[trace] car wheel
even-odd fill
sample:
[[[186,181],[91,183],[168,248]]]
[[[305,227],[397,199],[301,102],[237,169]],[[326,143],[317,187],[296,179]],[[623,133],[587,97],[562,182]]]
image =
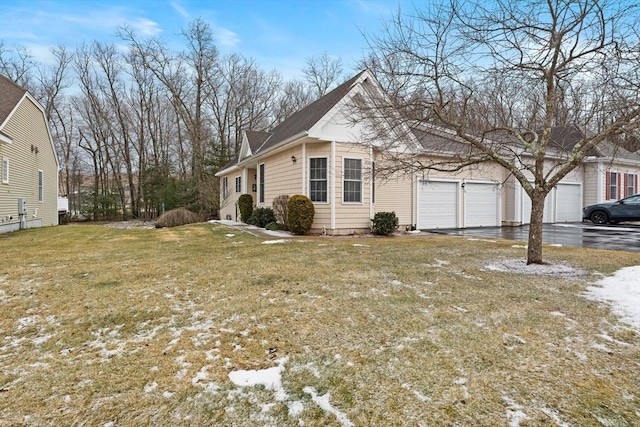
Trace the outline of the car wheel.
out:
[[[606,212],[602,211],[593,211],[590,216],[590,220],[595,224],[606,224],[608,221],[608,216]]]

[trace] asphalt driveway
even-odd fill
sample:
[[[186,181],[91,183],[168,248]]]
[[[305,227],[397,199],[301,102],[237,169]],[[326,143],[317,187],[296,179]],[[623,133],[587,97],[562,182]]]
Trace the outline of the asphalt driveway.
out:
[[[544,243],[588,248],[614,250],[640,253],[640,225],[632,224],[602,225],[594,225],[590,223],[563,223],[561,224],[544,224],[543,233],[543,239]],[[429,230],[431,232],[442,234],[467,236],[481,238],[496,238],[526,242],[528,239],[529,225],[513,227],[492,227],[461,229]]]

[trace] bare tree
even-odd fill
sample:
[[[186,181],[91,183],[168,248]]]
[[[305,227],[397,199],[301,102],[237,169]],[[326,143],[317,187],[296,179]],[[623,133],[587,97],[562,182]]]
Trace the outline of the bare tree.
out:
[[[387,155],[386,163],[388,172],[430,170],[456,171],[471,165],[489,162],[499,164],[515,177],[532,201],[527,263],[542,263],[542,224],[545,198],[560,180],[582,163],[588,152],[608,138],[637,130],[640,126],[640,48],[637,30],[640,26],[638,5],[589,0],[546,0],[479,2],[464,2],[453,0],[428,6],[411,16],[398,11],[382,35],[369,40],[372,52],[364,64],[372,69],[387,91],[389,96],[378,96],[375,109],[364,102],[360,107],[358,121],[364,116],[379,124],[383,118],[396,130],[401,129],[400,122],[422,128],[437,127],[452,133],[459,144],[433,148],[434,152],[448,150],[448,159],[408,156],[393,142],[380,153]],[[557,150],[550,142],[552,127],[574,121],[590,132],[569,151]],[[381,140],[380,129],[388,133],[389,126],[371,126],[371,137]],[[381,161],[375,171],[384,169]]]
[[[306,67],[302,70],[308,84],[313,88],[314,94],[314,98],[322,97],[341,81],[343,72],[342,67],[342,62],[341,58],[331,58],[328,53],[325,52],[319,56],[307,58],[306,63]]]

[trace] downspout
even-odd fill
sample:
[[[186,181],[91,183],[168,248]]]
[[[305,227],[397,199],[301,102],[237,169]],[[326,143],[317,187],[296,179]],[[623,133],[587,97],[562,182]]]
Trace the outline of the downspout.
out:
[[[336,228],[336,211],[335,207],[336,201],[336,170],[335,166],[336,150],[336,145],[335,140],[331,140],[331,162],[330,160],[331,167],[330,171],[331,181],[331,193],[330,216],[330,228],[333,232]]]

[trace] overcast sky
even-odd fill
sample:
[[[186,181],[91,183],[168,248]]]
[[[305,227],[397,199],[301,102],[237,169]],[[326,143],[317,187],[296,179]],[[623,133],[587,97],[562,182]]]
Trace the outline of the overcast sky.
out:
[[[371,35],[379,32],[383,24],[400,6],[408,11],[412,3],[407,0],[147,0],[0,0],[0,37],[8,48],[17,45],[26,47],[40,61],[46,62],[50,59],[49,48],[61,44],[73,48],[82,43],[97,40],[104,42],[123,43],[113,36],[116,28],[125,24],[135,29],[139,35],[161,37],[177,49],[182,47],[178,33],[191,21],[200,17],[212,26],[218,49],[223,53],[234,52],[255,59],[266,70],[276,69],[286,77],[298,77],[307,57],[320,55],[326,51],[330,56],[342,58],[345,73],[351,75],[356,62],[368,47],[363,33]]]

